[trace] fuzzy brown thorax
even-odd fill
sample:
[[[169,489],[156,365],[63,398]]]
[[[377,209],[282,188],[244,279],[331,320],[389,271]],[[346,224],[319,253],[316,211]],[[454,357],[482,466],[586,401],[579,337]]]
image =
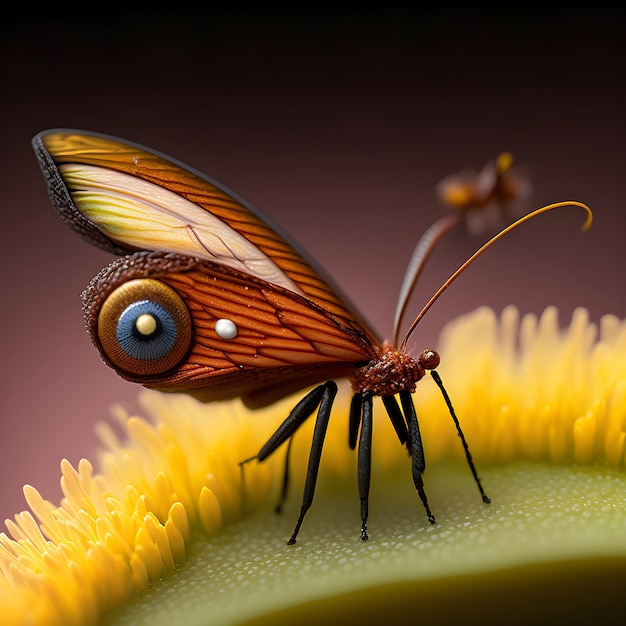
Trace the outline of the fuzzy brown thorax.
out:
[[[425,370],[435,369],[439,363],[440,359],[438,353],[431,349],[424,350],[417,359],[386,342],[378,352],[378,357],[366,365],[356,370],[350,378],[353,390],[357,393],[384,396],[394,395],[405,390],[411,393],[415,391],[416,384],[425,374]]]

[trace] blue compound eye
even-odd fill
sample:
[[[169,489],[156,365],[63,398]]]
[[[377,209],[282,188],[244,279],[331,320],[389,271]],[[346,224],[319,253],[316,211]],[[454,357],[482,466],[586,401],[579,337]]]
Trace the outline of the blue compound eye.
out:
[[[104,356],[116,370],[135,376],[152,376],[166,372],[177,366],[188,352],[192,336],[192,324],[188,309],[176,291],[164,283],[153,279],[136,279],[123,284],[112,292],[103,303],[98,319],[97,335]]]
[[[152,361],[166,356],[175,344],[177,333],[176,322],[168,310],[156,301],[142,300],[129,305],[123,312],[118,321],[116,332],[117,341],[122,349],[129,357],[145,361]]]

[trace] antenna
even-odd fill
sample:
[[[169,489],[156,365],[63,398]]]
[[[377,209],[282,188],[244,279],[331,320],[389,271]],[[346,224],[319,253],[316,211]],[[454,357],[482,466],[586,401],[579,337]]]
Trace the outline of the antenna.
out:
[[[508,233],[522,224],[539,215],[551,210],[567,206],[572,206],[579,207],[585,210],[587,214],[586,219],[581,229],[584,231],[588,230],[592,223],[593,217],[592,211],[586,204],[576,201],[563,201],[544,206],[538,209],[517,220],[502,230],[488,241],[481,247],[470,257],[448,278],[429,300],[417,316],[409,329],[405,335],[400,346],[400,351],[404,351],[409,338],[422,318],[434,303],[458,276],[466,269],[484,252],[492,245]]]
[[[416,245],[409,261],[399,293],[395,314],[393,329],[393,344],[397,345],[399,330],[402,320],[409,298],[426,262],[434,249],[443,236],[457,224],[460,219],[456,216],[447,216],[438,220],[429,227],[421,237]]]

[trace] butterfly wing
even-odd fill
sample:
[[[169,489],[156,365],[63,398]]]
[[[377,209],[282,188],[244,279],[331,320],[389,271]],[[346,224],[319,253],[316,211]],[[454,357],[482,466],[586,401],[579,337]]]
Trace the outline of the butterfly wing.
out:
[[[47,182],[51,200],[66,223],[93,244],[123,257],[98,274],[83,295],[88,328],[105,361],[126,378],[152,388],[188,392],[204,400],[241,396],[251,404],[266,403],[293,390],[335,376],[347,374],[357,365],[375,357],[378,340],[313,266],[262,213],[219,183],[170,158],[134,144],[98,134],[62,130],[40,133],[32,141]],[[142,314],[156,328],[142,335],[137,326],[119,329],[131,317],[134,325]],[[227,320],[236,328],[233,338],[218,329],[217,320]],[[137,302],[146,302],[155,309],[133,308]]]

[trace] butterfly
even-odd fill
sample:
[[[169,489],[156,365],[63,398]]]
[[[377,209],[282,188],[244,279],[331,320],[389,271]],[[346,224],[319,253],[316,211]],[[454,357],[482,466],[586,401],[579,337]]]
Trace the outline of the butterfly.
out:
[[[430,523],[435,523],[424,487],[425,456],[413,398],[417,383],[429,371],[441,391],[459,435],[468,464],[484,503],[491,502],[482,486],[453,405],[436,370],[441,357],[431,348],[413,357],[406,342],[424,314],[456,277],[493,243],[520,224],[538,214],[568,204],[587,210],[586,229],[591,223],[591,209],[576,201],[557,203],[538,209],[503,229],[455,271],[426,304],[399,343],[398,330],[415,281],[436,244],[456,221],[444,217],[426,231],[417,244],[403,283],[395,321],[394,342],[382,342],[318,268],[271,220],[233,191],[196,170],[147,147],[99,133],[60,129],[41,132],[33,138],[33,146],[52,202],[62,219],[88,242],[119,256],[93,278],[81,296],[87,329],[104,362],[125,379],[152,389],[187,393],[204,402],[239,397],[249,407],[261,407],[301,389],[305,394],[255,456],[240,462],[263,461],[288,441],[285,471],[287,477],[291,436],[317,411],[299,518],[288,543],[294,544],[313,500],[324,439],[337,389],[336,378],[349,377],[354,392],[349,413],[349,447],[357,450],[361,524],[360,538],[367,541],[372,438],[373,398],[379,395],[399,441],[409,451],[414,485]]]

